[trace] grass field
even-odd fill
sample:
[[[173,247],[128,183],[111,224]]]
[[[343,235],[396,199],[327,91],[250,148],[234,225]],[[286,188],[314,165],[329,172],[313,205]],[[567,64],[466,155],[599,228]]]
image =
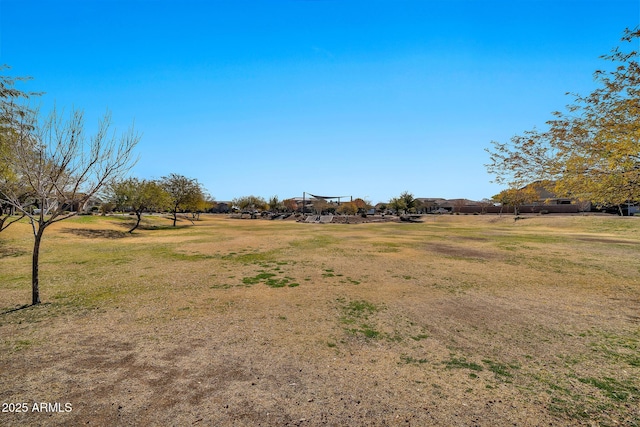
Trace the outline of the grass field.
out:
[[[172,229],[168,220],[147,217],[144,229],[130,235],[125,232],[128,218],[80,217],[54,225],[44,236],[41,258],[41,306],[16,309],[30,302],[30,252],[32,241],[28,224],[17,224],[0,234],[0,398],[4,410],[13,411],[12,403],[27,403],[28,412],[0,412],[0,425],[228,425],[247,426],[383,425],[444,426],[640,425],[640,219],[592,216],[536,216],[516,221],[510,216],[433,216],[418,224],[391,223],[347,225],[323,225],[213,217]],[[33,403],[61,403],[62,412],[35,412]],[[64,403],[70,403],[73,410],[64,413]]]

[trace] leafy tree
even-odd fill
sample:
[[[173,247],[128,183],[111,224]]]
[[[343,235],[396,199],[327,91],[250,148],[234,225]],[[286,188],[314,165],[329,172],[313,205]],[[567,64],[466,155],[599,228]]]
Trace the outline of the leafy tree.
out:
[[[51,224],[64,220],[76,214],[104,185],[126,173],[133,164],[133,150],[140,138],[132,129],[117,138],[110,130],[110,116],[108,112],[99,123],[97,133],[87,140],[84,130],[84,114],[80,111],[72,110],[67,120],[55,110],[45,119],[40,121],[35,113],[24,114],[15,127],[16,137],[8,152],[0,153],[0,164],[12,161],[12,171],[20,185],[0,184],[0,199],[29,218],[34,238],[32,261],[32,305],[40,304],[39,285],[39,251],[44,232]]]
[[[289,212],[295,212],[298,208],[298,204],[295,199],[286,199],[282,201],[285,210]]]
[[[174,228],[176,225],[178,212],[193,207],[203,196],[204,192],[201,185],[196,179],[188,178],[182,175],[172,173],[167,176],[161,178],[159,185],[169,196],[169,204],[171,211]]]
[[[156,181],[133,178],[129,178],[124,180],[112,183],[108,189],[108,194],[116,209],[130,209],[136,216],[136,224],[127,232],[132,233],[139,226],[143,212],[160,210],[169,205],[170,199],[169,195]]]
[[[357,213],[366,213],[371,207],[371,203],[368,201],[364,199],[360,198],[355,198],[352,203],[354,203],[357,209]]]
[[[492,141],[493,149],[484,149],[489,153],[490,163],[486,165],[488,172],[495,175],[494,182],[500,184],[506,184],[511,189],[521,188],[533,182],[539,181],[547,183],[561,178],[562,164],[557,151],[554,147],[553,136],[548,132],[541,132],[535,129],[515,136],[507,143]]]
[[[574,95],[574,102],[567,107],[567,112],[554,112],[555,118],[547,123],[549,128],[544,131],[533,130],[512,138],[510,143],[493,142],[493,150],[488,149],[491,161],[487,166],[488,171],[496,175],[495,182],[507,184],[513,189],[535,181],[555,181],[555,192],[559,195],[590,201],[600,205],[620,205],[633,200],[640,200],[640,66],[638,62],[638,50],[618,48],[601,58],[614,64],[610,71],[602,70],[595,71],[595,79],[599,86],[588,96]],[[626,30],[622,39],[623,43],[637,41],[640,36],[640,31],[637,26],[634,30]]]
[[[413,194],[408,192],[409,191],[405,191],[398,197],[404,202],[405,208],[404,206],[405,213],[411,211],[416,208],[418,201],[414,198]]]
[[[312,203],[314,210],[316,214],[322,214],[322,213],[327,211],[331,206],[326,200],[322,199],[313,199]]]
[[[101,203],[99,209],[100,212],[103,216],[110,212],[112,212],[115,208],[116,207],[115,203],[114,203],[110,201],[106,201],[106,202]]]
[[[345,215],[356,215],[358,212],[358,204],[356,204],[354,200],[353,202],[345,202],[340,205],[337,210],[338,213]]]
[[[249,195],[251,196],[245,196],[233,199],[232,204],[241,210],[250,210],[252,211],[260,209],[264,209],[268,205],[264,198],[257,196]]]
[[[521,189],[516,189],[512,188],[506,189],[493,197],[494,201],[501,204],[501,206],[512,206],[514,209],[514,215],[518,215],[521,206],[530,203],[534,202],[540,198],[536,190],[533,186],[528,186]]]
[[[393,198],[389,200],[388,207],[390,210],[395,211],[397,215],[399,215],[407,209],[406,201],[402,198],[400,197],[396,197],[398,198]]]
[[[284,208],[282,200],[281,202],[276,194],[270,198],[268,203],[269,207],[269,210],[273,212],[277,212],[281,211]]]
[[[190,211],[193,219],[198,220],[200,219],[200,214],[207,211],[211,210],[216,204],[214,198],[201,189],[201,192],[193,198],[193,200],[185,206],[185,210]]]
[[[409,191],[404,191],[399,197],[393,198],[388,202],[388,207],[393,210],[399,215],[403,212],[406,213],[413,210],[417,207],[418,201],[414,198],[413,194],[408,192]]]

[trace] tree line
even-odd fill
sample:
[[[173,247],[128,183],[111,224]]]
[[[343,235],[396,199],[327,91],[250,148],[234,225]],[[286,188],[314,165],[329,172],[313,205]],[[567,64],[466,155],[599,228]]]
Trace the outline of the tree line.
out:
[[[113,130],[109,111],[101,119],[94,134],[86,135],[84,111],[73,109],[67,113],[54,108],[49,114],[43,115],[37,110],[29,107],[29,99],[40,94],[17,89],[16,83],[30,79],[0,74],[0,232],[26,217],[33,233],[32,269],[32,305],[40,304],[39,271],[40,245],[49,226],[78,214],[93,199],[99,196],[104,199],[102,211],[125,210],[135,214],[136,220],[129,233],[139,227],[144,212],[169,211],[175,227],[180,212],[191,212],[194,217],[213,206],[214,200],[197,180],[173,173],[155,180],[126,177],[137,160],[134,150],[141,137],[132,127],[119,135]],[[295,199],[280,200],[275,195],[268,201],[256,196],[235,198],[232,203],[240,209],[270,209],[274,212],[299,209]],[[361,198],[338,206],[340,213],[355,214],[369,208],[370,204]],[[319,211],[327,207],[316,201]]]
[[[105,113],[93,135],[86,135],[84,114],[81,110],[61,111],[55,109],[46,116],[28,106],[29,99],[40,94],[18,90],[16,83],[29,79],[1,74],[0,79],[0,231],[25,218],[29,222],[34,239],[32,258],[32,305],[39,304],[39,250],[45,230],[51,225],[74,215],[93,198],[100,194],[116,209],[128,209],[137,216],[132,232],[139,226],[143,211],[170,211],[174,227],[180,212],[188,211],[196,215],[212,206],[214,200],[197,180],[172,173],[157,180],[125,178],[136,161],[134,150],[140,139],[133,126],[121,134],[113,132],[110,113]],[[547,187],[553,186],[555,193],[579,201],[588,201],[601,206],[617,206],[640,201],[640,69],[637,50],[627,48],[631,43],[640,39],[640,29],[624,31],[622,42],[626,44],[601,57],[612,64],[609,70],[596,70],[595,79],[599,86],[587,96],[576,94],[565,112],[555,112],[544,131],[534,129],[515,136],[505,143],[493,141],[489,150],[490,162],[486,165],[488,172],[495,175],[495,181],[508,187],[492,199],[499,204],[517,207],[538,198],[532,183]],[[274,212],[300,209],[295,199],[279,200],[276,195],[267,200],[253,195],[233,199],[232,204],[242,210],[270,209]],[[337,213],[356,214],[370,209],[370,203],[362,198],[335,206],[319,200],[313,208],[320,212],[333,210]],[[419,201],[406,191],[393,199],[382,209],[408,213],[419,209]]]

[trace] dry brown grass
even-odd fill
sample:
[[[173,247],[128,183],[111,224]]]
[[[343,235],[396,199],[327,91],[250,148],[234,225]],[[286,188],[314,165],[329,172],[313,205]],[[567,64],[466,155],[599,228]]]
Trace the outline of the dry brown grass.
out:
[[[147,219],[147,229],[128,236],[124,219],[84,217],[58,224],[44,237],[41,270],[42,306],[14,310],[29,301],[30,232],[26,224],[17,224],[0,235],[0,402],[70,402],[74,409],[68,413],[0,413],[0,425],[461,425],[640,425],[640,224],[636,218],[534,216],[518,222],[507,216],[428,216],[423,224],[315,224],[206,217],[196,225],[171,230],[162,219]]]

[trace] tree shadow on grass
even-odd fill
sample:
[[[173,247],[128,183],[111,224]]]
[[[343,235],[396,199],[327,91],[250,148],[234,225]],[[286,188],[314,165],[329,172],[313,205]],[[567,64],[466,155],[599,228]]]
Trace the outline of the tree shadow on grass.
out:
[[[71,228],[68,228],[62,231],[65,233],[74,234],[78,236],[90,238],[98,238],[117,239],[124,238],[132,234],[122,231],[115,230],[97,229]]]
[[[51,305],[51,303],[41,303],[37,305],[27,304],[26,304],[14,307],[15,308],[9,308],[2,311],[0,311],[0,316],[27,309],[32,308],[45,307]]]
[[[187,228],[192,226],[188,224],[172,226],[173,225],[150,225],[148,224],[144,225],[141,223],[137,229],[138,230],[174,230],[178,229]]]

